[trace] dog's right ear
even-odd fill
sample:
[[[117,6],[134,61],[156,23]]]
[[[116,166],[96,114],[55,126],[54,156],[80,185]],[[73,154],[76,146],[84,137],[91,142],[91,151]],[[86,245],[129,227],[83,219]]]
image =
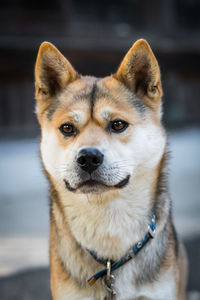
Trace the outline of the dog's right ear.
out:
[[[150,107],[153,108],[158,106],[162,95],[162,91],[160,71],[158,63],[148,43],[145,40],[141,39],[134,43],[132,47],[128,52],[122,62],[117,72],[114,76],[117,80],[121,81],[125,86],[133,92],[145,103]]]
[[[37,58],[36,62],[35,71],[35,80],[36,98],[39,102],[43,100],[46,100],[53,97],[63,88],[69,83],[77,79],[78,75],[69,62],[58,50],[55,46],[48,42],[43,42],[40,47]]]

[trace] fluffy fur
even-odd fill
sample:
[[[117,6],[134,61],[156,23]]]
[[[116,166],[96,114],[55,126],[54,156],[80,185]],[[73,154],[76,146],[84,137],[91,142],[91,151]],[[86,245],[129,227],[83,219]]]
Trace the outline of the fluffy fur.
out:
[[[41,126],[41,155],[44,169],[50,184],[51,209],[50,214],[50,247],[51,291],[54,300],[78,299],[99,300],[107,299],[108,296],[100,278],[91,288],[86,282],[89,277],[103,268],[85,249],[88,248],[97,252],[99,256],[105,259],[119,260],[129,248],[145,236],[153,210],[156,216],[156,235],[141,251],[136,258],[114,272],[116,277],[115,288],[117,292],[115,299],[120,300],[136,299],[177,300],[185,300],[186,272],[186,261],[183,247],[176,234],[171,217],[171,205],[168,193],[166,177],[166,162],[167,156],[166,135],[161,123],[162,106],[161,101],[162,91],[159,66],[147,41],[139,40],[132,47],[123,60],[116,74],[102,79],[79,75],[67,60],[52,44],[45,42],[40,47],[35,70],[37,107],[38,119]],[[77,157],[81,150],[87,148],[95,148],[104,155],[103,163],[91,174],[81,169],[77,162]],[[109,128],[114,120],[123,120],[129,125],[121,132],[114,132]],[[65,136],[60,128],[64,124],[71,124],[75,130],[73,135]],[[127,185],[122,186],[123,179],[128,179]]]

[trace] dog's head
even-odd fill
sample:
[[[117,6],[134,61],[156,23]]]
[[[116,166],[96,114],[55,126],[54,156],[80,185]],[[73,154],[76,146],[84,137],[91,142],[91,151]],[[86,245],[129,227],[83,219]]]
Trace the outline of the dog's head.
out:
[[[64,56],[50,43],[44,42],[41,46],[38,54],[35,71],[36,85],[37,112],[42,131],[41,150],[42,158],[45,169],[53,180],[73,193],[101,193],[105,191],[124,188],[130,181],[134,181],[134,176],[138,175],[138,170],[156,168],[163,154],[165,143],[165,136],[160,122],[161,112],[161,101],[162,91],[159,66],[148,43],[143,40],[139,40],[131,48],[123,60],[116,74],[100,79],[79,75]]]

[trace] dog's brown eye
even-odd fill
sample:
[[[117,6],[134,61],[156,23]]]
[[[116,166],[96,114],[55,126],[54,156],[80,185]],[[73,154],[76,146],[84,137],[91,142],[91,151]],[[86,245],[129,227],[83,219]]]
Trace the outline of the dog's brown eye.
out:
[[[110,127],[111,131],[118,133],[122,132],[128,127],[128,123],[126,121],[120,120],[115,120],[111,122],[110,123]]]
[[[70,136],[75,135],[77,131],[75,127],[70,123],[66,123],[62,125],[61,125],[59,129],[60,129],[61,133],[66,136]]]

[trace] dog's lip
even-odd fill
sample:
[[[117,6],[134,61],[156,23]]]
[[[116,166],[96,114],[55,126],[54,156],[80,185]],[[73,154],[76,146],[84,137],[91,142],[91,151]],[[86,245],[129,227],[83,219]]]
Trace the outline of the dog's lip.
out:
[[[65,184],[67,189],[71,191],[75,191],[84,186],[89,186],[91,187],[99,185],[103,185],[108,187],[107,185],[99,181],[94,180],[90,179],[90,180],[85,181],[80,184],[75,188],[74,188],[70,185],[68,181],[64,180]]]
[[[76,189],[77,188],[73,188],[69,183],[69,182],[64,179],[65,184],[66,188],[70,191],[75,191]]]
[[[117,188],[121,188],[125,187],[128,183],[130,178],[130,176],[129,174],[126,178],[121,181],[116,185],[114,186]]]
[[[100,181],[95,180],[91,179],[88,180],[83,182],[80,184],[75,188],[72,187],[69,182],[64,179],[65,184],[66,188],[70,191],[75,191],[84,186],[87,186],[92,187],[100,185],[103,186],[110,188],[114,188],[113,187],[117,188],[121,188],[125,187],[128,183],[130,178],[130,175],[127,176],[127,177],[122,180],[117,184],[113,186],[112,185],[108,185]]]

